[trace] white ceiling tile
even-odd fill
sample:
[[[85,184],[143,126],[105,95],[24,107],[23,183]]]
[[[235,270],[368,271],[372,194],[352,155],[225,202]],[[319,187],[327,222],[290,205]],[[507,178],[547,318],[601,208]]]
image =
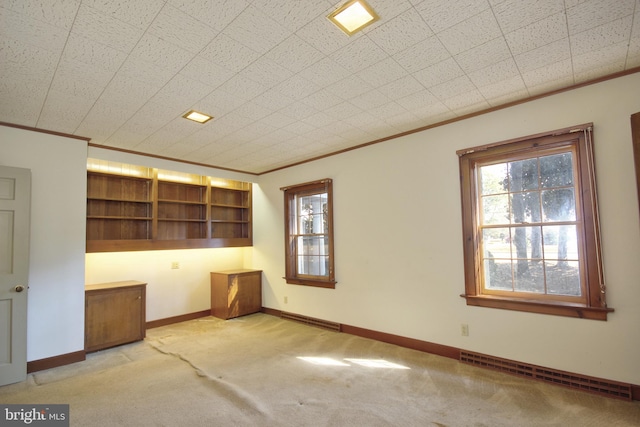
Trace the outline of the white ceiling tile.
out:
[[[354,73],[358,72],[374,64],[380,62],[389,56],[366,36],[357,39],[348,45],[340,49],[330,56],[331,58],[348,70]]]
[[[332,5],[333,1],[323,0],[298,0],[294,2],[287,0],[253,0],[251,4],[259,9],[274,21],[291,31],[296,31],[301,27],[311,20],[319,16],[324,16],[329,15],[327,11]]]
[[[133,80],[144,85],[154,87],[158,90],[168,82],[174,75],[174,73],[166,69],[157,67],[154,63],[145,60],[138,57],[129,56],[116,74],[119,77]]]
[[[194,54],[153,35],[146,33],[139,41],[132,51],[130,56],[134,58],[152,63],[159,68],[176,73],[180,71],[194,56]]]
[[[560,14],[564,16],[564,0],[540,0],[533,2],[523,2],[519,0],[509,0],[496,4],[493,8],[494,13],[502,30],[505,34],[530,25],[536,22],[541,21],[550,16],[556,14]]]
[[[406,11],[394,18],[381,24],[367,33],[368,37],[388,54],[392,55],[399,52],[424,40],[433,35],[431,30],[421,17],[412,7]]]
[[[278,129],[283,128],[290,125],[295,122],[295,119],[280,112],[277,111],[265,117],[261,120],[268,122]]]
[[[261,56],[259,53],[247,47],[235,40],[224,34],[220,34],[212,40],[210,44],[201,51],[200,55],[206,59],[227,69],[234,72],[239,72]]]
[[[194,54],[200,52],[219,32],[193,17],[169,5],[165,5],[148,28],[147,32]]]
[[[382,119],[395,116],[404,114],[408,112],[408,110],[398,103],[394,101],[392,101],[372,108],[368,108],[368,111],[373,115]]]
[[[268,108],[252,103],[245,103],[232,112],[234,116],[244,117],[248,119],[252,122],[259,120],[273,113],[274,111]]]
[[[408,74],[393,58],[389,57],[363,70],[358,73],[359,77],[374,87],[379,87],[407,76]]]
[[[201,99],[195,102],[192,107],[194,109],[214,116],[217,118],[221,117],[231,112],[241,106],[247,100],[236,96],[235,94],[219,88],[218,88],[213,91]]]
[[[497,38],[495,39],[461,53],[455,56],[455,59],[458,64],[467,74],[507,59],[512,58],[512,53],[503,38]]]
[[[412,73],[421,70],[451,57],[451,55],[436,36],[432,36],[423,41],[404,50],[394,55],[393,58],[407,71]]]
[[[335,95],[347,100],[353,98],[373,89],[374,88],[359,77],[360,76],[354,74],[327,87],[326,89]]]
[[[252,99],[251,102],[256,104],[270,109],[276,111],[295,103],[295,100],[292,98],[282,94],[278,88],[272,88]]]
[[[421,90],[416,92],[399,99],[395,101],[409,111],[415,111],[427,105],[440,102],[430,91],[426,89]]]
[[[302,99],[320,90],[320,87],[309,81],[299,75],[294,75],[294,76],[286,80],[275,87],[281,94],[297,101]]]
[[[425,87],[428,88],[439,85],[447,81],[449,81],[463,75],[464,73],[456,61],[452,58],[450,58],[434,65],[433,65],[413,74],[416,79]]]
[[[528,93],[522,77],[519,74],[493,83],[479,87],[478,90],[487,101],[487,102],[493,106],[501,105],[513,101],[527,97]]]
[[[181,114],[187,111],[196,102],[200,100],[210,93],[214,90],[209,86],[180,74],[177,74],[151,98],[152,102],[166,105],[176,109],[177,114]]]
[[[437,33],[462,22],[485,11],[489,8],[489,4],[484,1],[472,0],[451,0],[447,1],[437,0],[426,0],[416,6],[416,9],[433,31]]]
[[[519,69],[523,73],[541,68],[551,64],[557,63],[571,58],[571,52],[569,40],[568,38],[556,41],[550,44],[521,54],[514,57]]]
[[[624,41],[604,49],[598,49],[586,52],[580,55],[576,54],[573,58],[573,71],[577,82],[594,79],[603,74],[610,74],[624,70],[626,55],[628,48],[627,42]]]
[[[53,77],[60,56],[59,53],[50,51],[39,47],[30,45],[20,40],[12,39],[3,39],[0,43],[0,75],[4,77],[12,76],[18,82],[30,82],[35,86],[43,86],[48,87]]]
[[[568,37],[568,32],[566,24],[566,18],[564,13],[559,13],[511,32],[505,35],[506,40],[512,53],[515,55],[540,47],[561,39]]]
[[[481,93],[477,90],[471,90],[471,91],[452,96],[442,101],[450,110],[455,111],[458,117],[483,110],[489,108],[490,104],[485,100]]]
[[[327,19],[323,17],[322,19],[314,19],[298,30],[296,34],[312,46],[326,55],[329,55],[352,42],[363,36],[362,32],[358,33],[351,37],[348,36],[339,29]]]
[[[315,127],[308,123],[306,123],[301,121],[297,121],[283,128],[284,130],[292,133],[298,135],[303,135],[315,129]]]
[[[247,7],[250,2],[243,0],[218,0],[214,1],[208,0],[169,0],[166,2],[177,8],[193,17],[202,21],[218,31],[222,31],[226,27]]]
[[[476,88],[467,75],[463,75],[440,84],[430,87],[429,90],[440,100],[444,102],[446,100],[464,93],[471,93],[476,90]]]
[[[409,95],[423,90],[424,86],[411,75],[409,75],[389,83],[383,86],[378,87],[378,90],[384,94],[392,100],[400,99]]]
[[[128,54],[138,42],[143,34],[143,30],[108,15],[84,4],[80,7],[72,28],[72,33],[92,40],[99,43],[121,51]]]
[[[356,106],[362,109],[366,108],[368,109],[377,107],[391,102],[391,99],[390,99],[380,91],[374,89],[359,96],[351,99],[350,102]]]
[[[12,10],[0,7],[0,22],[2,22],[2,36],[6,39],[10,38],[15,40],[19,40],[23,43],[46,50],[60,54],[64,47],[67,37],[68,32],[64,29],[19,13]]]
[[[328,109],[343,102],[343,99],[339,97],[325,89],[321,89],[302,100],[303,103],[316,109],[320,111]]]
[[[64,60],[59,63],[51,85],[51,90],[56,90],[62,93],[68,93],[72,96],[79,97],[83,96],[95,102],[98,96],[102,93],[109,82],[113,77],[113,73],[78,61],[68,60]]]
[[[283,41],[293,33],[285,29],[255,7],[249,5],[242,13],[223,30],[225,34],[253,50],[259,53],[265,53]]]
[[[278,111],[281,113],[294,118],[298,120],[302,120],[314,114],[318,111],[314,108],[304,104],[301,102],[297,102]]]
[[[266,88],[270,88],[278,84],[291,77],[293,73],[287,69],[279,65],[275,62],[265,57],[261,57],[241,71],[239,75],[259,83]]]
[[[45,22],[49,24],[69,30],[71,27],[81,2],[81,0],[51,1],[53,0],[4,0],[1,7],[6,8],[27,16],[31,18]]]
[[[42,85],[38,87],[34,87],[28,79],[22,82],[13,82],[11,83],[0,81],[0,99],[3,99],[0,103],[0,112],[3,118],[2,121],[35,127],[47,95],[48,85]]]
[[[332,117],[337,120],[347,120],[352,117],[356,116],[362,113],[363,110],[349,102],[344,101],[331,107],[323,110],[326,114]]]
[[[121,67],[127,56],[126,54],[118,50],[102,44],[96,43],[91,40],[71,32],[67,41],[63,54],[63,61],[68,59],[81,62],[102,69],[115,72]]]
[[[459,53],[480,45],[503,35],[491,11],[487,10],[447,29],[436,34],[440,40],[453,56]]]
[[[630,37],[632,24],[632,16],[628,16],[580,33],[576,34],[571,37],[571,49],[573,55],[580,56],[594,51],[598,51],[603,48],[621,43],[627,43]]]
[[[332,84],[349,76],[351,73],[332,59],[327,57],[326,57],[318,62],[307,68],[299,73],[304,78],[320,86],[327,86]]]
[[[568,58],[557,62],[545,64],[545,65],[522,73],[522,77],[527,87],[532,94],[541,90],[546,90],[546,88],[550,87],[554,89],[558,88],[558,82],[564,84],[570,81],[573,85],[573,71],[571,59]]]
[[[299,72],[313,65],[325,57],[323,53],[310,45],[301,38],[295,34],[290,36],[281,43],[269,51],[265,56],[285,68],[295,73]]]
[[[235,75],[219,87],[222,91],[247,101],[248,100],[256,97],[266,91],[268,88],[259,83],[239,75]]]
[[[610,22],[633,14],[636,0],[617,0],[613,1],[605,0],[589,0],[567,9],[567,15],[569,34],[573,35]]]
[[[303,123],[308,124],[316,128],[321,127],[328,126],[332,125],[336,120],[322,112],[317,112],[301,120]]]
[[[510,58],[482,69],[468,74],[468,76],[475,85],[478,88],[498,83],[502,81],[507,81],[515,76],[519,76],[519,71],[514,60]]]
[[[189,61],[180,71],[180,74],[184,75],[190,78],[201,82],[215,88],[221,85],[232,77],[233,73],[227,69],[204,58],[200,56],[196,56]]]
[[[82,0],[83,6],[89,6],[97,10],[106,15],[134,26],[140,29],[146,29],[165,4],[165,0],[148,0],[140,1],[118,0]]]

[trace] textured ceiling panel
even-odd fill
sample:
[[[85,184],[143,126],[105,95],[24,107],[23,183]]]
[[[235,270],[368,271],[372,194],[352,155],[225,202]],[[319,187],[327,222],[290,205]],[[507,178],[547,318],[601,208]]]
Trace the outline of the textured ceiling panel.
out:
[[[326,17],[343,3],[329,0],[4,0],[0,7],[0,121],[88,137],[97,145],[256,173],[272,170],[450,119],[640,67],[640,0],[369,0],[381,20],[350,37],[342,33]],[[180,118],[190,108],[215,116],[203,126]]]

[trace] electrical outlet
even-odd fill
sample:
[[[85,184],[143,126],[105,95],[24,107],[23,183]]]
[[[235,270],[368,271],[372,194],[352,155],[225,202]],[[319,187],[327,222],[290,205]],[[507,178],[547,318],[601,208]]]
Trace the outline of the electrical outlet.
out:
[[[284,296],[284,304],[287,304],[288,302],[288,297],[286,296]]]
[[[179,262],[172,262],[171,267],[171,269],[179,269],[180,267],[180,266]]]
[[[468,324],[461,324],[461,335],[464,336],[469,336],[469,328]]]

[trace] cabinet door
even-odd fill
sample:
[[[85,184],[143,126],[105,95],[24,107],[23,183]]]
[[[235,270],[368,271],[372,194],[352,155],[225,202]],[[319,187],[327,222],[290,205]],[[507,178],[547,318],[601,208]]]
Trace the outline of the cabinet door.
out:
[[[261,273],[249,273],[230,276],[229,291],[229,317],[236,317],[261,311]]]
[[[144,339],[144,330],[143,291],[140,287],[97,291],[87,293],[86,299],[85,330],[85,350],[90,351]]]

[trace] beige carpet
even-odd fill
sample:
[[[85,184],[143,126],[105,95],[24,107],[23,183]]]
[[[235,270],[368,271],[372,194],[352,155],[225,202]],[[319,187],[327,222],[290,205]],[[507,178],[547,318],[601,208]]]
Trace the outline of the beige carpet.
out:
[[[69,403],[71,426],[429,426],[640,426],[640,402],[627,402],[588,394],[470,366],[449,359],[345,334],[327,331],[263,314],[257,314],[227,321],[210,317],[149,330],[145,341],[90,354],[86,361],[29,375],[26,382],[0,387],[0,403]]]

